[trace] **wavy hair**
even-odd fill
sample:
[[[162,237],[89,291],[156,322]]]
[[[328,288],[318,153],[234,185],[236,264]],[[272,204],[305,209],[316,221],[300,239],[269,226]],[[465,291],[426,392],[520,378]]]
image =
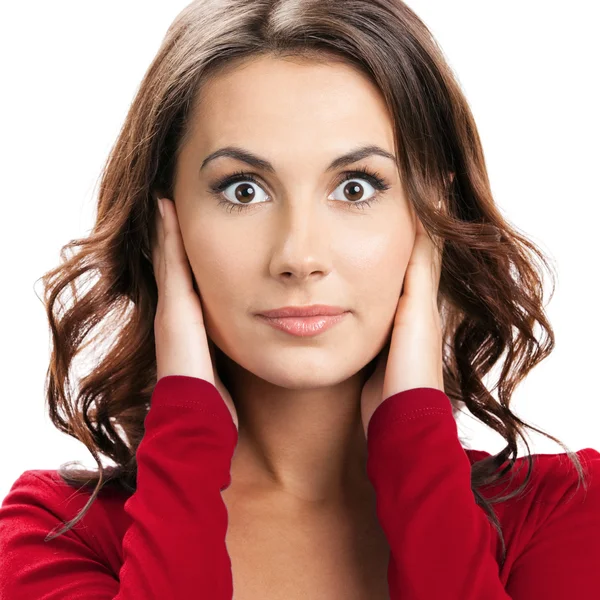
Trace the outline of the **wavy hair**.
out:
[[[493,200],[479,135],[467,100],[430,30],[409,7],[399,0],[196,0],[185,7],[170,25],[158,51],[143,78],[100,176],[96,221],[89,237],[73,240],[61,248],[61,265],[44,274],[44,301],[54,343],[44,389],[50,417],[56,428],[81,441],[95,458],[98,470],[69,469],[66,462],[58,471],[68,485],[94,488],[83,510],[47,541],[64,533],[82,518],[105,484],[132,494],[136,490],[136,450],[144,434],[144,421],[156,381],[156,363],[153,326],[158,294],[151,259],[151,240],[158,193],[173,198],[173,181],[178,153],[189,135],[191,118],[203,83],[241,61],[264,55],[320,61],[342,61],[360,70],[379,88],[394,121],[398,166],[405,193],[426,228],[444,241],[438,303],[444,330],[444,386],[455,413],[464,408],[507,440],[502,451],[472,464],[471,483],[474,496],[501,538],[503,563],[507,552],[500,524],[491,505],[518,496],[529,482],[533,464],[525,427],[556,441],[566,451],[586,489],[585,475],[577,455],[558,439],[522,421],[510,408],[513,391],[526,375],[554,349],[554,333],[544,310],[542,266],[553,274],[543,253],[504,219]],[[486,498],[481,489],[514,475],[520,437],[527,447],[528,471],[523,483],[509,494]],[[104,354],[76,380],[79,389],[72,395],[70,373],[76,355],[90,345],[97,348],[113,336]],[[489,391],[482,379],[502,358],[500,378]],[[116,465],[103,467],[100,456],[110,458]],[[71,289],[73,297],[66,303],[61,295]]]

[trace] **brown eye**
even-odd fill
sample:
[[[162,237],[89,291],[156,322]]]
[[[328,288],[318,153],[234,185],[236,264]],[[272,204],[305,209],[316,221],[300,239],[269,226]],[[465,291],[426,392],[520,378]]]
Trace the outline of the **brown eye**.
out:
[[[235,196],[236,200],[244,203],[248,203],[254,198],[255,194],[253,189],[251,185],[244,183],[235,187]]]
[[[351,182],[344,187],[344,193],[348,199],[354,201],[358,201],[362,199],[363,191],[363,186],[354,182]]]
[[[219,200],[218,204],[229,212],[235,211],[239,212],[264,202],[253,202],[256,196],[255,187],[264,193],[264,200],[271,200],[270,196],[264,192],[257,177],[251,173],[243,171],[238,171],[209,186],[208,191]],[[392,186],[377,173],[365,167],[345,172],[336,189],[346,184],[343,188],[343,197],[339,199],[331,195],[327,198],[339,201],[343,204],[359,209],[364,209],[380,198],[383,193]],[[374,191],[370,195],[365,196],[363,184],[356,182],[366,182]],[[226,190],[235,185],[234,198],[229,197]]]
[[[258,184],[255,181],[250,180],[246,181],[236,181],[224,187],[221,194],[231,203],[241,205],[256,204],[261,203],[261,196],[256,194],[256,188],[262,191],[263,199],[264,200],[269,198]],[[233,198],[228,194],[228,190],[233,190]],[[253,202],[256,198],[257,202]]]
[[[356,178],[351,180],[347,180],[341,184],[336,189],[342,188],[343,198],[339,198],[331,197],[335,200],[346,200],[352,203],[356,203],[367,200],[366,196],[369,198],[376,195],[375,187],[361,178]],[[361,183],[357,182],[367,182],[367,189],[365,192],[365,186]],[[372,192],[369,194],[368,187],[371,187]]]

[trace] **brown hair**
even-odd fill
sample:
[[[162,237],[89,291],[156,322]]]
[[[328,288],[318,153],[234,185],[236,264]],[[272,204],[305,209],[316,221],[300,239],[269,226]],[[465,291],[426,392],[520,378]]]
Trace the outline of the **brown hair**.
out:
[[[493,199],[480,140],[469,105],[430,30],[401,0],[196,0],[183,9],[171,25],[138,90],[101,176],[96,224],[88,237],[71,241],[61,251],[62,264],[44,275],[46,309],[54,341],[46,388],[50,417],[56,427],[84,443],[98,464],[98,471],[58,469],[62,479],[70,485],[95,486],[86,506],[65,528],[45,539],[53,539],[77,524],[106,483],[132,494],[136,487],[136,450],[144,434],[144,421],[157,378],[153,326],[158,294],[150,256],[156,194],[172,197],[174,171],[179,151],[184,144],[202,83],[242,60],[262,55],[324,61],[341,60],[357,68],[379,87],[395,123],[398,165],[406,194],[426,228],[445,241],[438,303],[444,326],[444,384],[455,413],[463,406],[507,441],[503,451],[472,464],[471,484],[474,496],[501,537],[504,561],[506,550],[501,527],[491,505],[517,496],[529,481],[533,461],[525,434],[526,426],[561,445],[576,466],[580,485],[585,479],[579,458],[556,438],[522,421],[509,409],[514,389],[529,372],[554,349],[554,334],[544,310],[541,265],[550,266],[541,251],[504,220]],[[500,482],[513,468],[518,454],[517,437],[527,445],[528,472],[523,484],[508,494],[485,499],[480,488]],[[110,337],[115,338],[106,352],[80,381],[74,400],[69,391],[69,370],[77,353]],[[496,401],[482,379],[503,356]],[[59,297],[67,288],[74,293],[69,309]],[[99,455],[109,457],[117,466],[103,467]],[[540,329],[540,340],[533,334],[536,322]],[[74,283],[88,281],[84,290]],[[102,325],[92,337],[91,328]],[[436,209],[438,197],[444,209]]]

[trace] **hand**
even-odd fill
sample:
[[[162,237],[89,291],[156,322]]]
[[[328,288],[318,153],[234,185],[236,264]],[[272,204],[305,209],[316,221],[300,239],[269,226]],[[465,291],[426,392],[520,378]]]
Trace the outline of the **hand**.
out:
[[[441,254],[434,245],[418,217],[415,242],[406,272],[402,291],[398,303],[390,342],[383,349],[373,373],[364,385],[361,396],[361,415],[366,438],[370,419],[375,411],[384,400],[402,391],[420,387],[431,387],[444,392],[441,320],[437,306],[437,299],[441,269]]]
[[[152,250],[153,267],[158,289],[158,303],[154,322],[157,368],[157,381],[168,375],[183,375],[203,379],[216,387],[232,415],[235,425],[239,430],[237,413],[232,399],[217,374],[205,329],[200,297],[194,290],[191,270],[182,239],[175,204],[170,200],[163,197],[164,217],[156,210],[156,233]]]

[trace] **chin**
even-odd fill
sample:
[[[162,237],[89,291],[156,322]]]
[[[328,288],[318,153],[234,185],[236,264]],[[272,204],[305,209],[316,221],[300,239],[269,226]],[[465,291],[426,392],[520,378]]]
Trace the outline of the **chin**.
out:
[[[344,343],[334,342],[317,346],[313,345],[286,345],[255,340],[239,339],[224,345],[222,338],[213,343],[215,348],[216,368],[225,386],[229,376],[245,378],[253,376],[285,389],[312,389],[335,386],[355,376],[367,378],[374,371],[379,355],[376,348],[369,348],[372,343],[367,344],[362,338],[349,336]]]

